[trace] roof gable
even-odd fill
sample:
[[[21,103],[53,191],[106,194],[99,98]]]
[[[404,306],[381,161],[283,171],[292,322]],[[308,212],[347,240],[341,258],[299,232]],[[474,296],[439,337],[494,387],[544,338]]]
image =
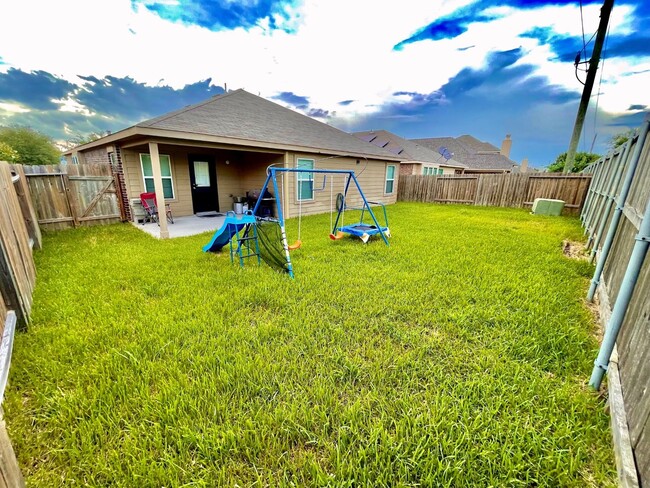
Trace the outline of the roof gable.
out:
[[[457,138],[448,137],[436,138],[414,139],[410,140],[431,149],[436,148],[443,145],[453,153],[455,159],[463,163],[471,169],[484,170],[511,171],[514,167],[518,166],[516,162],[500,154],[500,150],[491,144],[480,141],[472,136],[468,135],[464,135]]]
[[[445,160],[438,151],[421,145],[415,141],[402,138],[393,133],[383,130],[372,130],[352,133],[358,138],[380,147],[384,147],[401,156],[404,160],[415,161],[426,163],[438,163],[447,166],[453,166],[463,168],[467,166],[455,159]]]
[[[343,131],[260,97],[239,89],[155,118],[138,123],[135,127],[165,130],[253,141],[260,143],[281,144],[325,151],[345,152],[383,159],[399,159],[394,152],[364,142]]]

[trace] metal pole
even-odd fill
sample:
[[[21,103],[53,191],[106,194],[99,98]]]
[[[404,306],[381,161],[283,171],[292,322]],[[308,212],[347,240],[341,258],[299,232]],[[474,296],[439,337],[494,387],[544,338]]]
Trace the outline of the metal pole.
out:
[[[587,301],[593,301],[595,293],[597,287],[614,240],[618,226],[631,185],[633,181],[636,170],[650,126],[650,114],[648,114],[641,128],[632,157],[625,178],[622,188],[617,200],[617,204],[601,253],[590,287],[587,297]]]
[[[364,204],[364,208],[367,208],[369,213],[371,216],[374,223],[379,230],[382,238],[385,244],[389,246],[388,240],[374,214],[370,206],[363,193],[356,177],[352,173],[351,177],[353,178],[359,192],[363,200]]]
[[[600,387],[603,377],[608,368],[609,360],[631,299],[650,244],[650,202],[648,202],[643,219],[640,225],[639,231],[635,238],[636,241],[614,306],[610,320],[607,326],[601,347],[593,369],[589,384],[592,388],[596,389]]]
[[[620,182],[632,142],[632,138],[630,138],[623,149],[619,154],[619,158],[617,160],[616,170],[612,179],[608,193],[608,197],[606,201],[604,210],[596,235],[591,252],[591,259],[592,264],[595,257],[603,235],[607,221],[616,198],[616,191]]]
[[[589,103],[604,41],[606,34],[610,14],[614,4],[614,0],[605,0],[601,10],[600,21],[595,41],[592,56],[589,62],[589,67],[574,127],[573,132],[565,162],[564,173],[570,173],[574,164],[575,156],[583,126],[586,113]]]
[[[587,244],[587,248],[591,245],[597,227],[602,215],[602,211],[607,197],[605,190],[609,190],[608,186],[612,178],[615,173],[614,168],[614,154],[609,153],[603,162],[603,168],[602,172],[603,176],[600,182],[599,187],[596,193],[599,197],[597,202],[595,202],[591,212],[590,225],[587,229],[589,236]],[[619,157],[615,160],[618,161]]]
[[[602,179],[603,171],[603,166],[607,157],[607,155],[594,163],[594,170],[592,180],[589,189],[589,198],[583,209],[582,218],[583,224],[585,224],[585,235],[587,232],[588,224],[590,220],[594,205],[597,199],[597,190]]]
[[[270,175],[272,179],[273,186],[276,197],[277,208],[278,212],[278,219],[281,231],[281,238],[283,247],[285,254],[285,258],[287,262],[287,270],[290,277],[294,279],[294,275],[287,241],[286,236],[285,223],[282,210],[281,199],[279,196],[277,181],[276,172],[283,168],[270,168]]]

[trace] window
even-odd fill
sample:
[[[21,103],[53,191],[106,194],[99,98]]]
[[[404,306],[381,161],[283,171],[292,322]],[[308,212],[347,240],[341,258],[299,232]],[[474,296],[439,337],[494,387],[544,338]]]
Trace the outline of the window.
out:
[[[385,192],[385,194],[392,194],[394,190],[395,170],[395,165],[388,165],[386,168]]]
[[[170,157],[167,155],[159,155],[164,198],[169,199],[174,199],[174,194],[172,178]],[[146,192],[155,192],[151,159],[150,155],[141,153],[140,157],[145,189]]]
[[[445,171],[441,168],[438,168],[437,173],[438,175],[442,175],[444,172]]]
[[[312,173],[297,173],[297,201],[313,200],[314,196],[313,188],[314,174]],[[302,169],[314,169],[314,160],[310,159],[297,159],[297,168]]]
[[[198,187],[211,187],[210,179],[209,168],[209,163],[206,161],[193,161],[194,168],[195,184]]]

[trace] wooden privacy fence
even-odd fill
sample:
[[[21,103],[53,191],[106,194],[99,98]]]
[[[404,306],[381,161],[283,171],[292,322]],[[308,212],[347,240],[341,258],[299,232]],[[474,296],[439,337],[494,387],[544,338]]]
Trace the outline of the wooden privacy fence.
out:
[[[0,324],[2,328],[0,334],[0,403],[1,405],[7,383],[13,344],[14,332],[17,324],[26,325],[29,319],[36,276],[36,271],[33,260],[32,249],[41,247],[41,236],[32,204],[29,187],[21,167],[13,168],[5,162],[0,162]],[[0,405],[0,488],[25,486],[6,428],[2,409]]]
[[[513,207],[521,208],[532,205],[536,198],[545,198],[565,200],[565,213],[578,213],[582,207],[591,179],[590,174],[571,175],[524,173],[522,174],[491,174],[481,175],[435,176],[413,175],[399,176],[397,201],[410,201],[448,203],[461,203],[484,206]]]
[[[596,272],[592,281],[589,299],[598,291],[603,325],[607,325],[604,344],[608,343],[608,333],[616,340],[616,351],[611,358],[607,372],[612,405],[612,385],[619,385],[623,395],[619,412],[612,411],[613,438],[626,440],[634,455],[630,457],[633,471],[635,462],[641,486],[650,486],[650,260],[647,255],[650,238],[649,226],[650,204],[650,139],[646,136],[649,122],[645,121],[638,136],[634,137],[611,154],[591,164],[584,170],[593,174],[593,181],[581,216],[592,255],[598,259]],[[637,472],[622,478],[622,485],[635,486]],[[614,332],[619,324],[620,328],[617,338]],[[617,425],[614,421],[617,417],[623,419]],[[620,310],[624,314],[619,322]]]
[[[113,174],[112,165],[108,164],[99,164],[32,166],[23,166],[32,196],[39,223],[44,229],[55,230],[84,225],[105,224],[124,220],[124,211],[120,196],[119,179]]]

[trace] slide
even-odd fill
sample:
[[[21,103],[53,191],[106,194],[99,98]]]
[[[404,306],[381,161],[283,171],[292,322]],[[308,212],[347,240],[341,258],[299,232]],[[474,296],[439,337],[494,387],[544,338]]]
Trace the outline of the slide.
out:
[[[228,212],[226,219],[221,228],[217,230],[209,243],[203,247],[203,252],[219,252],[224,246],[228,244],[234,235],[248,224],[254,224],[256,221],[255,216],[246,214],[238,216],[232,212]]]

